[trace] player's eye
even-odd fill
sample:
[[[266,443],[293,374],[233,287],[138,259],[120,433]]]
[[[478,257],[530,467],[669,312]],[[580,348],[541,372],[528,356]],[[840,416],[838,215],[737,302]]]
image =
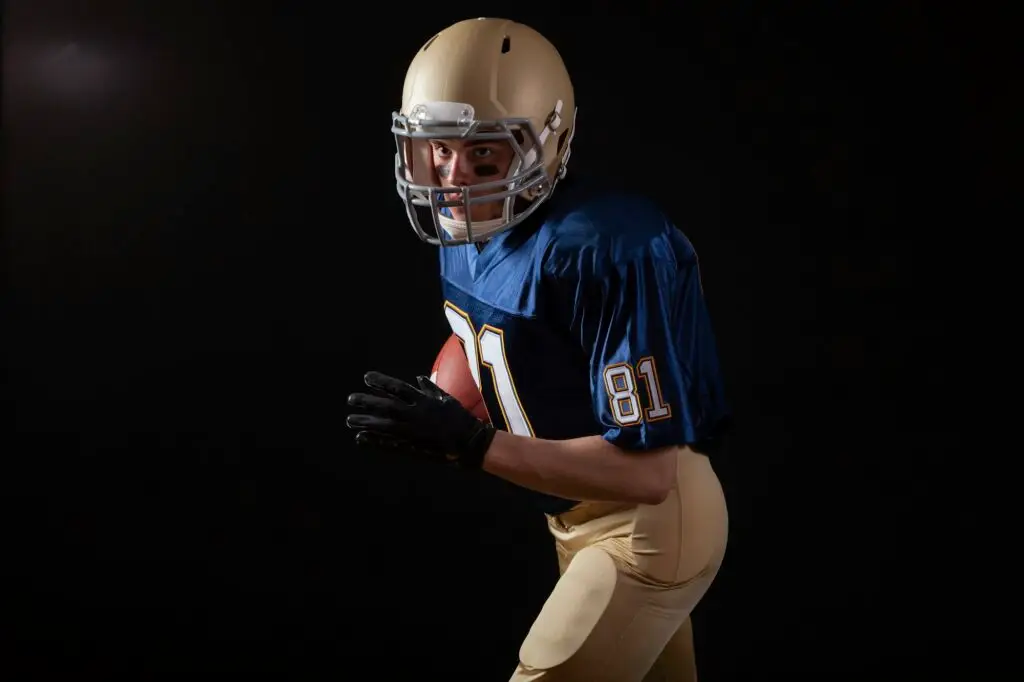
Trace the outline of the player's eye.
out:
[[[479,159],[486,158],[493,154],[493,150],[487,147],[475,147],[473,150],[473,157]]]
[[[440,156],[447,156],[451,154],[451,150],[443,144],[439,144],[435,143],[434,145],[433,143],[434,153]]]

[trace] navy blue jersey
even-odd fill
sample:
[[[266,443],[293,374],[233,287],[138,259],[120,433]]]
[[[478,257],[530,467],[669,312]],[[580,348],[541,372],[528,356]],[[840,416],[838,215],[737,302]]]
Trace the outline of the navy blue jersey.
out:
[[[710,436],[727,414],[714,337],[703,297],[697,255],[687,238],[651,203],[639,197],[560,187],[538,218],[496,236],[479,252],[474,244],[439,249],[445,314],[454,333],[462,340],[473,374],[496,426],[517,434],[555,440],[597,435],[626,450],[643,450],[698,442]],[[551,515],[567,510],[576,502],[542,495],[537,498],[542,509]]]

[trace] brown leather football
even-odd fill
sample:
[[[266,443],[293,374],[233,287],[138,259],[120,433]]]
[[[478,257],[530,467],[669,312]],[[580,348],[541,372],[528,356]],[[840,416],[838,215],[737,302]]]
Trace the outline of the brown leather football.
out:
[[[467,357],[460,340],[456,335],[452,334],[442,347],[435,360],[430,377],[437,386],[455,398],[477,418],[490,423],[490,418],[484,400],[473,378]]]

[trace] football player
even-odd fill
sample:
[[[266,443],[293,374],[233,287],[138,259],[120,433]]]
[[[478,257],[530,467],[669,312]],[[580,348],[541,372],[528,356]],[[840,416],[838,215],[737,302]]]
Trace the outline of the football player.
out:
[[[491,18],[462,21],[431,37],[415,54],[405,79],[401,110],[393,114],[397,188],[417,236],[439,248],[445,316],[462,343],[494,424],[481,421],[423,376],[410,383],[375,371],[364,376],[370,390],[351,394],[348,422],[361,445],[404,449],[464,467],[478,468],[535,492],[555,542],[562,575],[521,646],[513,681],[629,682],[696,679],[689,615],[715,578],[727,544],[727,508],[712,461],[728,417],[716,349],[702,290],[697,257],[688,239],[651,203],[643,198],[575,182],[565,176],[577,117],[573,88],[560,55],[547,39],[523,24]],[[636,124],[663,116],[662,101],[637,101]]]

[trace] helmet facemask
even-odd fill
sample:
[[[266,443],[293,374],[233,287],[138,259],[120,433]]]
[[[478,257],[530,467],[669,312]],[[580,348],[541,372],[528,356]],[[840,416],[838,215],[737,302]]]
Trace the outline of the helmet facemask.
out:
[[[395,136],[397,149],[395,165],[396,188],[405,205],[410,222],[420,239],[434,245],[447,246],[483,242],[523,221],[537,209],[562,173],[561,167],[554,178],[549,176],[544,148],[550,134],[559,125],[560,101],[548,123],[539,134],[530,119],[511,118],[489,121],[476,120],[473,107],[467,103],[431,102],[414,105],[409,114],[394,113],[392,131]],[[459,187],[442,186],[433,163],[431,142],[447,140],[506,141],[515,154],[505,178]],[[502,202],[501,218],[473,222],[470,209],[474,204]],[[441,213],[444,208],[463,207],[466,217],[463,222]]]

